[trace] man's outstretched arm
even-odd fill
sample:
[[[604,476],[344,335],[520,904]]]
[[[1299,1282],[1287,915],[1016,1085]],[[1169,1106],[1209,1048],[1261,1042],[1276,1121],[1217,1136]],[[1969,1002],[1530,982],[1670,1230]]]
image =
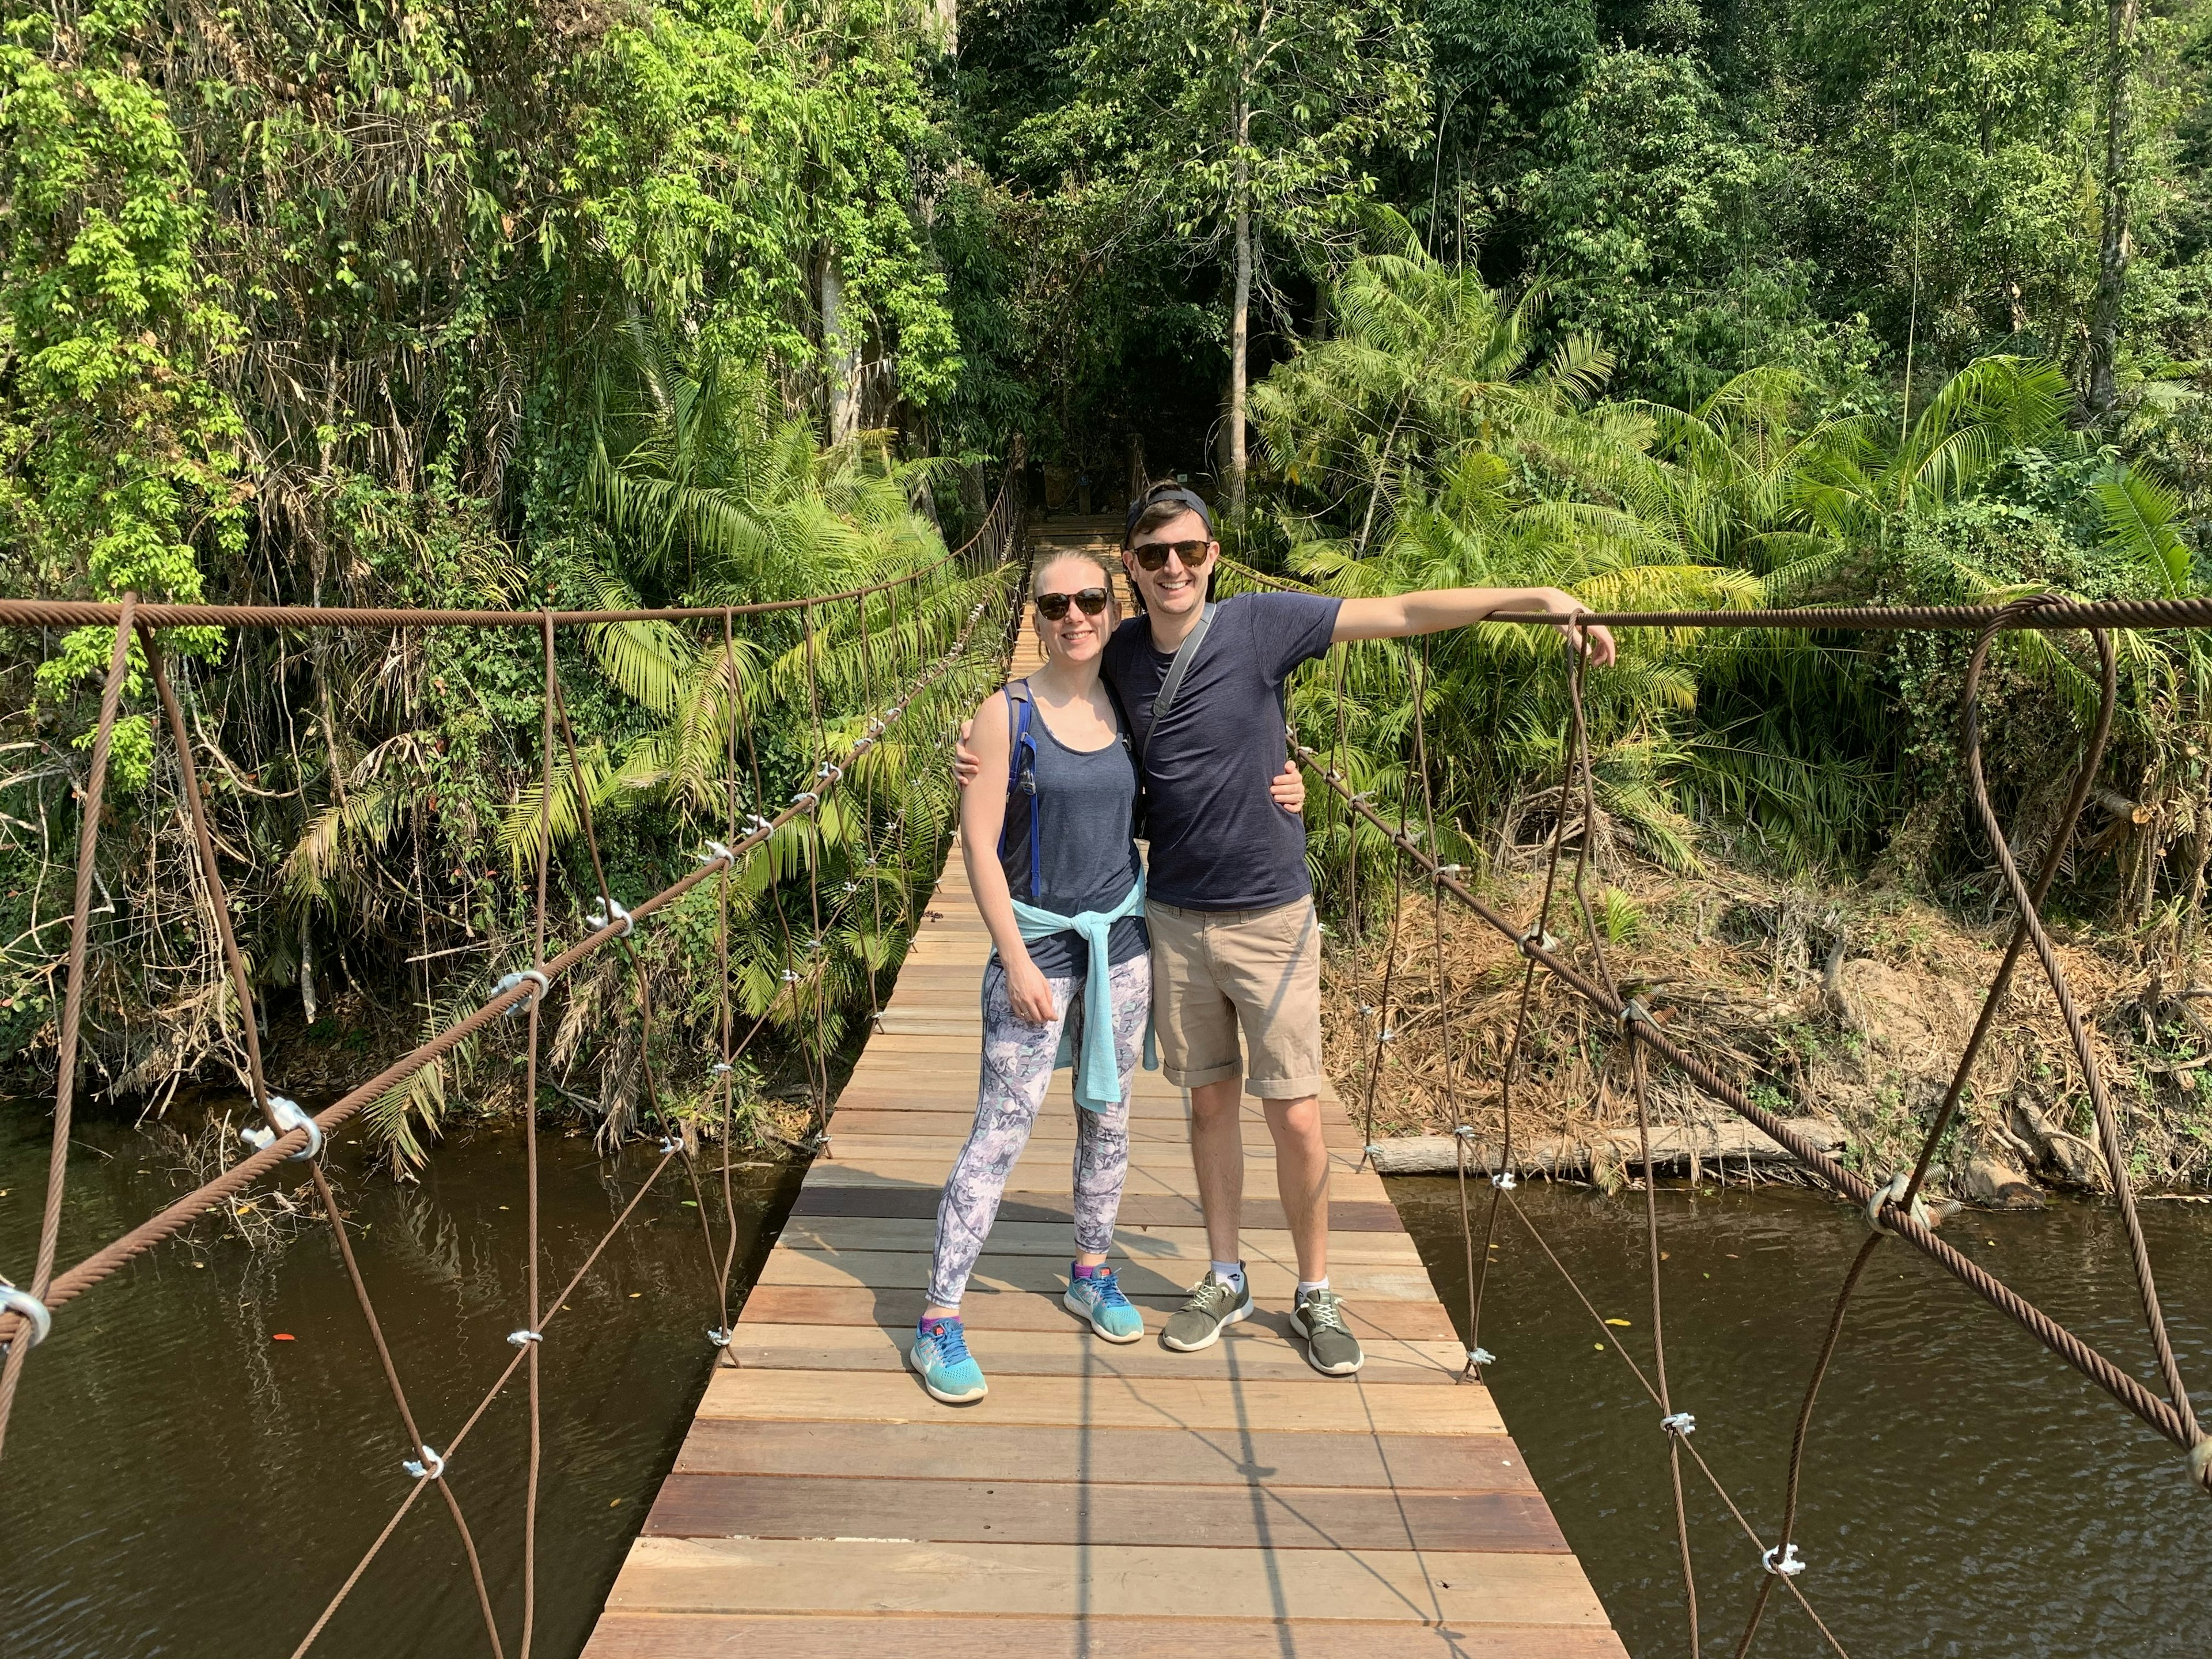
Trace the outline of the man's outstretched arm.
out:
[[[1546,612],[1559,619],[1554,625],[1572,650],[1581,648],[1586,635],[1593,665],[1609,666],[1616,658],[1614,641],[1607,629],[1571,620],[1589,608],[1571,595],[1553,587],[1527,588],[1462,588],[1419,591],[1402,594],[1347,599],[1341,604],[1332,635],[1333,642],[1425,635],[1474,624],[1498,612]]]

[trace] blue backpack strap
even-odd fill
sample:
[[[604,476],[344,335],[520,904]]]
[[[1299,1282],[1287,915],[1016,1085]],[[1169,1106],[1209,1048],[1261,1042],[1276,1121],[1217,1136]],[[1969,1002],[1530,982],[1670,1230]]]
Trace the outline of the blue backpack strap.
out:
[[[1004,690],[1008,702],[1010,731],[1008,798],[1010,809],[1018,801],[1027,817],[1029,899],[1035,902],[1041,890],[1041,822],[1034,769],[1035,741],[1030,730],[1034,706],[1026,680],[1011,681]],[[1001,854],[1003,862],[1006,839],[1002,830]]]

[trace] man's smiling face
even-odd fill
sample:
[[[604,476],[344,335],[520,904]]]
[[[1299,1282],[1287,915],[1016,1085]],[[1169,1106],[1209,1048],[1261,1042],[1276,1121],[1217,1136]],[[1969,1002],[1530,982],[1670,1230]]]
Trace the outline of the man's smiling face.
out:
[[[1219,550],[1212,541],[1201,515],[1188,510],[1164,523],[1139,532],[1131,547],[1124,550],[1123,562],[1128,576],[1142,595],[1148,611],[1177,617],[1199,608],[1204,604],[1208,566]],[[1158,569],[1148,571],[1136,556],[1139,549],[1159,544],[1194,543],[1205,544],[1208,552],[1194,569],[1185,565],[1180,555],[1170,553]]]

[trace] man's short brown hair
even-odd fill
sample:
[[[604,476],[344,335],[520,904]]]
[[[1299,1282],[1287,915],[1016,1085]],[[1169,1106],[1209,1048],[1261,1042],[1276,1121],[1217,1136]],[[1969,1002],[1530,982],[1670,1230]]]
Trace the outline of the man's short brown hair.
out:
[[[1195,514],[1206,526],[1210,540],[1212,533],[1212,514],[1201,497],[1186,487],[1170,481],[1152,485],[1132,508],[1125,527],[1124,547],[1133,545],[1136,537],[1187,514]]]

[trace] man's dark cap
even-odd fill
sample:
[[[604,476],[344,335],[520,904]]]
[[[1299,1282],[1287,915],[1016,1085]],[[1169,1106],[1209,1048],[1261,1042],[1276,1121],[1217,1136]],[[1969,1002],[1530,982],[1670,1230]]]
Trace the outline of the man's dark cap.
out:
[[[1131,544],[1139,519],[1153,506],[1165,502],[1171,502],[1196,513],[1206,525],[1210,538],[1213,532],[1213,523],[1209,508],[1202,498],[1192,490],[1176,484],[1164,483],[1152,487],[1129,507],[1125,520],[1124,545]]]

